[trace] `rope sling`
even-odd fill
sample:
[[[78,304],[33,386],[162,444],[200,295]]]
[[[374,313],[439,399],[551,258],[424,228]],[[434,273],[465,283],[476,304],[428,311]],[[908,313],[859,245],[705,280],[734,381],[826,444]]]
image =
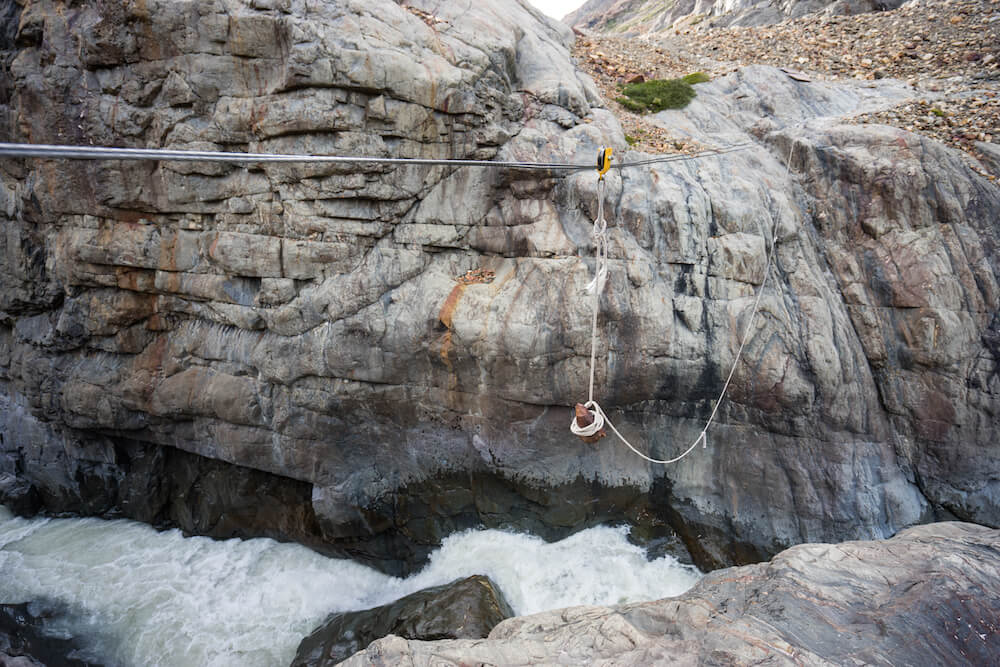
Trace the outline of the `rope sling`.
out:
[[[765,273],[754,300],[749,320],[743,334],[731,368],[718,398],[704,427],[686,450],[673,458],[665,459],[653,458],[636,448],[614,425],[594,396],[597,345],[599,340],[598,319],[600,296],[607,282],[609,272],[608,263],[608,230],[604,211],[605,191],[605,175],[608,170],[612,150],[604,147],[598,157],[597,214],[593,222],[592,236],[595,247],[595,274],[584,290],[592,294],[592,321],[588,400],[583,405],[589,415],[589,423],[580,424],[580,414],[574,416],[570,425],[571,432],[587,441],[601,437],[605,425],[634,453],[649,462],[664,465],[678,462],[687,456],[701,443],[703,448],[707,448],[707,432],[714,420],[731,383],[756,319],[764,290],[770,271],[777,240],[777,225],[775,224],[766,258]],[[794,145],[793,141],[786,161],[785,180],[788,177]]]

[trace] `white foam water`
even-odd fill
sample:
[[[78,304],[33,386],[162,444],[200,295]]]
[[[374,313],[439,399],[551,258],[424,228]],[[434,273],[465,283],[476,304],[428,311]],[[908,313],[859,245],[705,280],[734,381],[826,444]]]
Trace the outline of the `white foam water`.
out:
[[[362,609],[383,604],[418,590],[478,573],[491,576],[519,615],[579,604],[613,604],[682,594],[700,578],[698,571],[667,556],[648,562],[642,549],[627,542],[627,528],[593,527],[551,545],[536,537],[493,530],[471,530],[449,536],[421,572],[405,579],[388,576],[352,561],[324,557],[302,546],[261,539],[219,541],[200,537],[185,537],[177,530],[158,532],[147,525],[127,520],[17,518],[0,505],[0,603],[18,603],[47,598],[67,606],[69,620],[59,629],[67,635],[90,638],[86,653],[109,665],[144,665],[267,666],[289,664],[301,639],[333,612]]]

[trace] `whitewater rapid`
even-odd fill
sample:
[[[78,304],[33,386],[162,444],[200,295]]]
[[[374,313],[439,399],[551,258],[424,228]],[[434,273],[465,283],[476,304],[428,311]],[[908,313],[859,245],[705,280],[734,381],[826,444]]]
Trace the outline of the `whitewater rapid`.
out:
[[[147,525],[127,520],[18,518],[0,505],[0,603],[19,603],[44,599],[57,601],[70,611],[60,630],[86,641],[86,653],[103,664],[129,666],[271,666],[290,664],[300,641],[332,612],[370,608],[418,590],[475,574],[486,574],[496,582],[518,615],[579,604],[613,604],[679,595],[692,586],[702,575],[668,556],[648,562],[642,549],[627,542],[627,528],[596,527],[549,545],[537,537],[494,530],[470,530],[449,536],[421,572],[405,579],[388,576],[352,561],[325,557],[301,546],[262,539],[218,541],[200,537],[185,537],[177,530],[158,532]]]

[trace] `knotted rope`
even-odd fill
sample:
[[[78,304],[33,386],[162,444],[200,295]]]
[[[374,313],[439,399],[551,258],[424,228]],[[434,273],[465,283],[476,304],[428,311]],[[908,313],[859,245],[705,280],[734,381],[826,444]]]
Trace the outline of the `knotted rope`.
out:
[[[756,295],[750,317],[742,336],[732,367],[705,426],[691,445],[681,455],[668,459],[652,458],[635,447],[620,433],[594,398],[596,355],[598,339],[598,315],[600,294],[607,281],[608,273],[608,243],[607,224],[604,213],[604,178],[602,173],[598,182],[598,209],[592,232],[595,246],[595,276],[585,288],[594,294],[593,305],[589,397],[584,406],[593,417],[593,423],[584,427],[579,426],[575,415],[569,427],[573,434],[583,437],[595,435],[606,426],[631,450],[646,461],[659,464],[670,464],[678,462],[689,454],[701,443],[703,448],[707,448],[707,431],[713,422],[730,385],[755,322],[760,303],[769,274],[777,241],[777,224],[774,225],[770,247],[767,253],[765,273]],[[793,140],[786,164],[785,178],[787,179],[794,145]]]

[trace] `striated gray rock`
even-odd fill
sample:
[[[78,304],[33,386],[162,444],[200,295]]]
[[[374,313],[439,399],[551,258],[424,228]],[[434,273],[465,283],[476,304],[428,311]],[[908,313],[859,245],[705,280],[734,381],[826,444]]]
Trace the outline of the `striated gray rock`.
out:
[[[903,4],[903,0],[780,0],[776,2],[755,0],[589,0],[580,7],[563,18],[563,22],[575,28],[606,32],[631,33],[652,33],[665,31],[675,26],[691,26],[707,19],[712,26],[754,26],[774,24],[789,18],[798,18],[812,13],[821,12],[846,15],[894,9]]]
[[[657,114],[656,121],[717,146],[751,140],[752,148],[722,156],[610,173],[611,277],[601,299],[598,398],[620,430],[655,457],[675,456],[699,435],[730,372],[774,235],[778,241],[761,310],[707,443],[675,467],[649,466],[610,436],[587,446],[568,433],[572,405],[586,396],[590,350],[591,221],[596,213],[596,176],[440,167],[5,161],[0,165],[0,472],[0,491],[52,512],[123,514],[217,536],[263,534],[301,541],[399,573],[417,567],[446,533],[472,525],[509,526],[555,538],[596,522],[638,523],[637,537],[677,535],[700,567],[760,561],[795,543],[889,536],[914,523],[949,517],[1000,526],[998,189],[941,144],[893,129],[839,122],[911,94],[899,81],[868,85],[794,82],[774,68],[754,67],[703,85],[687,110]],[[79,3],[39,0],[20,9],[0,118],[20,141],[280,152],[591,162],[600,144],[626,153],[620,127],[569,60],[569,30],[514,2],[449,5],[306,1]],[[268,488],[267,510],[254,511],[253,488]],[[493,280],[458,281],[472,269]]]
[[[1000,531],[957,522],[910,528],[889,541],[799,545],[781,553],[768,563],[721,570],[707,576],[686,594],[675,598],[615,607],[575,607],[511,619],[498,625],[485,640],[409,641],[393,636],[380,639],[342,664],[352,667],[389,664],[424,665],[568,665],[735,664],[842,665],[846,664],[975,665],[992,664],[1000,651],[1000,630],[997,626],[997,601],[1000,597]]]
[[[366,647],[373,641],[389,635],[418,640],[485,638],[498,623],[515,615],[497,587],[488,577],[474,576],[443,585],[422,590],[380,607],[366,610],[333,614],[301,642],[292,663],[293,667],[311,667],[337,664]]]

